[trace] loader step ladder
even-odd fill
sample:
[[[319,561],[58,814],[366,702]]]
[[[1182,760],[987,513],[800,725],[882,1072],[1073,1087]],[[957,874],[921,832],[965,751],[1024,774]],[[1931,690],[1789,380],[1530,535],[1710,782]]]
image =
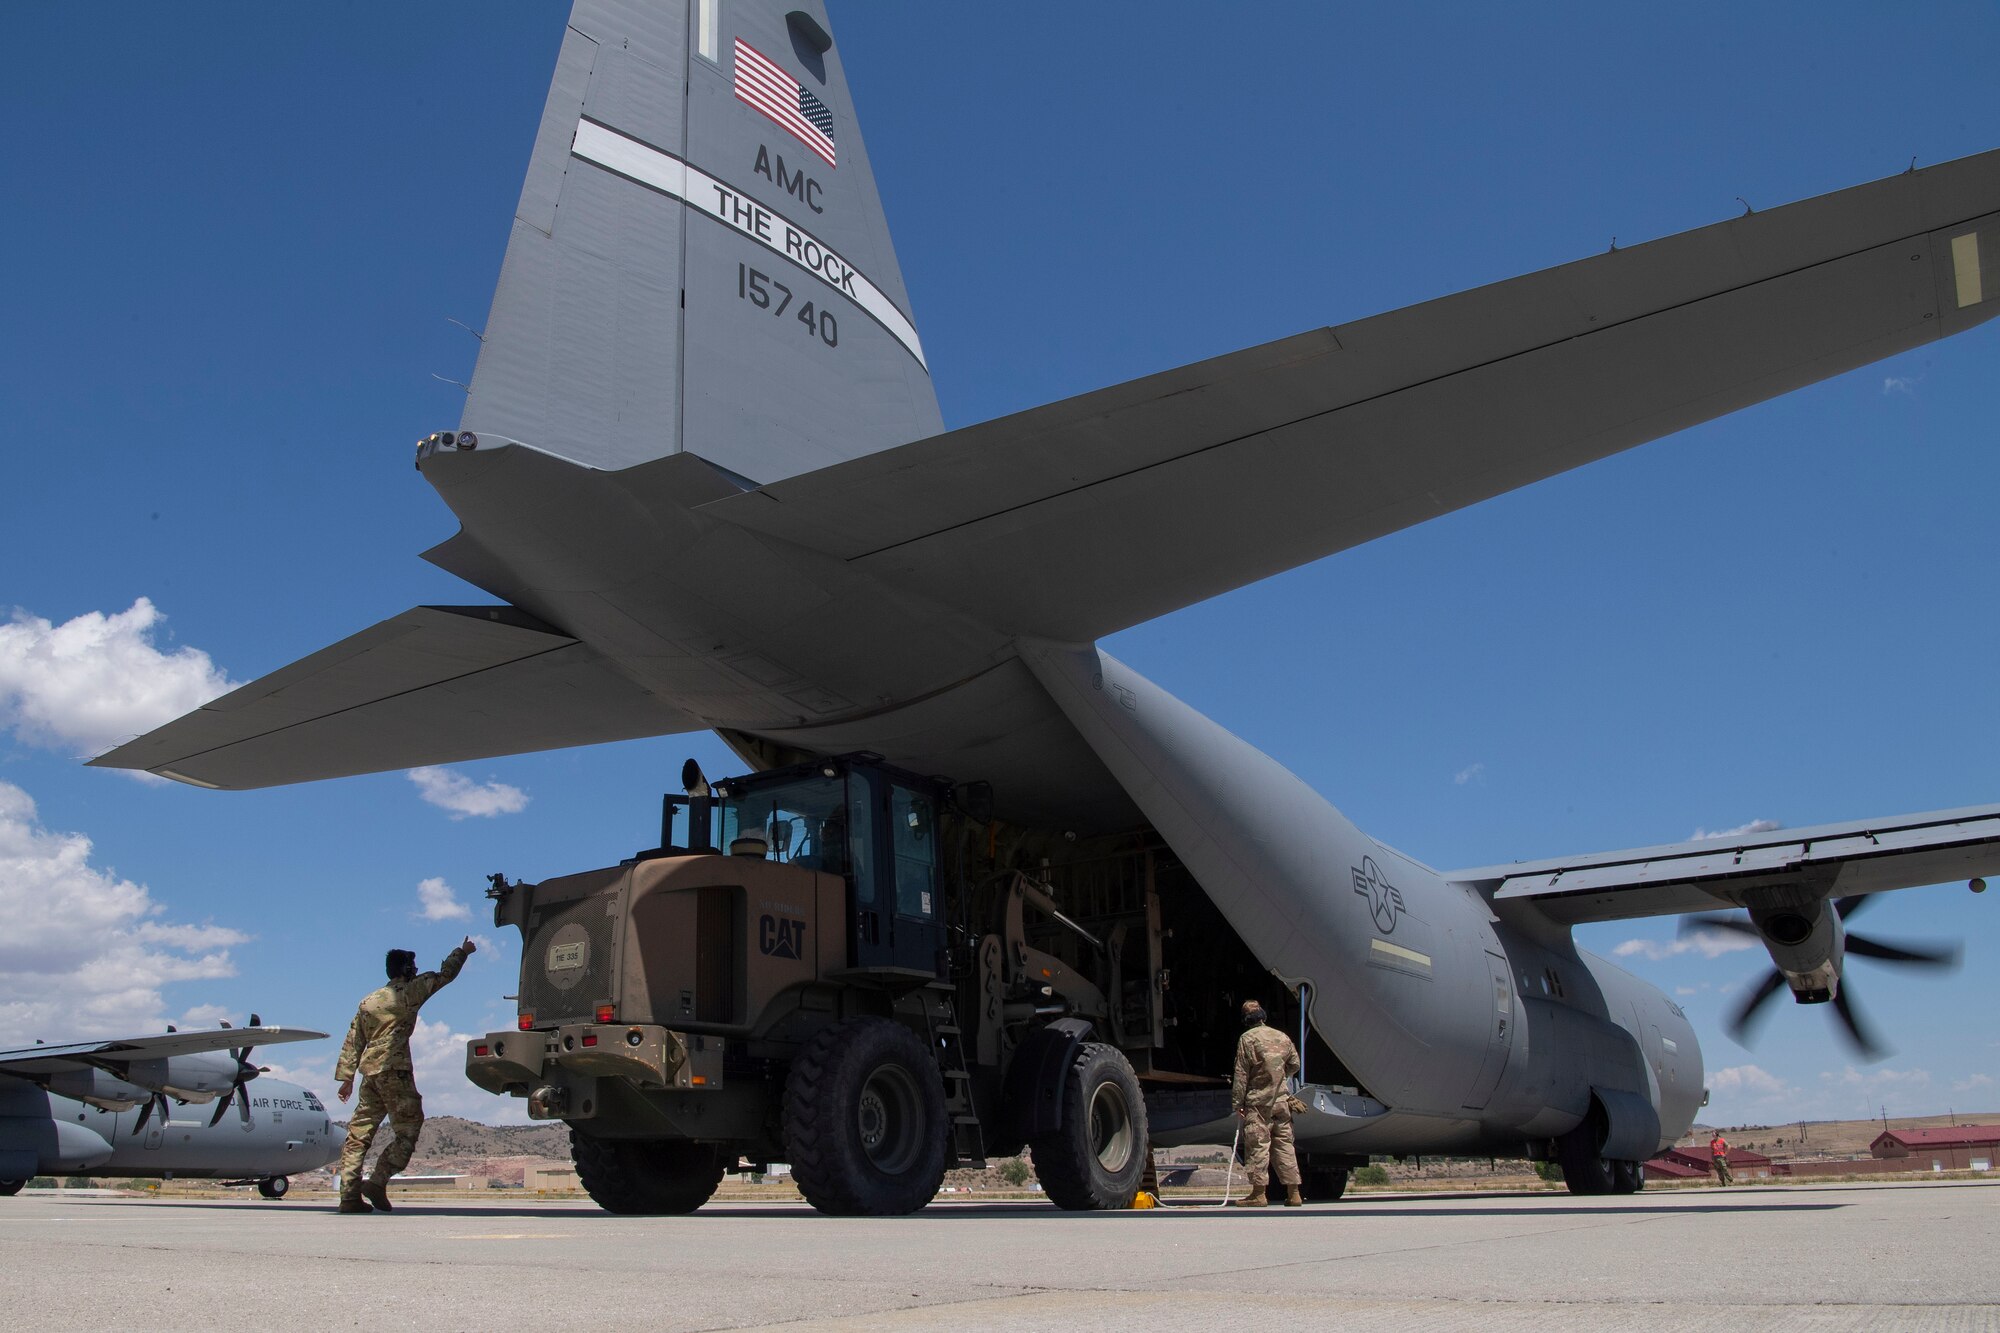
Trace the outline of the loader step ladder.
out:
[[[933,985],[924,1005],[931,1048],[939,1065],[944,1085],[946,1111],[951,1130],[951,1143],[956,1166],[978,1168],[986,1167],[982,1128],[973,1103],[970,1074],[965,1065],[961,1030],[956,1021],[949,982]]]

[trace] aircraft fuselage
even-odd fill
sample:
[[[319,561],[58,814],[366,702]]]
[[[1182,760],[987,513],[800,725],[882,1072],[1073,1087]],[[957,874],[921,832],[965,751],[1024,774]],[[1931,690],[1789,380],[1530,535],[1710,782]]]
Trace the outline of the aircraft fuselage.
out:
[[[170,1103],[166,1115],[156,1111],[139,1125],[143,1105],[109,1109],[49,1092],[25,1080],[0,1077],[0,1154],[33,1153],[35,1174],[78,1174],[243,1179],[261,1179],[298,1174],[324,1166],[336,1156],[342,1143],[320,1098],[301,1087],[268,1077],[247,1083],[248,1119],[232,1105],[213,1126],[213,1103]]]

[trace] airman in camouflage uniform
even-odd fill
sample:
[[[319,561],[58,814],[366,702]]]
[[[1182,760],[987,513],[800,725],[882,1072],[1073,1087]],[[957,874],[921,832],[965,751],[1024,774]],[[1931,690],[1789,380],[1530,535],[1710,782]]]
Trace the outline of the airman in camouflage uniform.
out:
[[[1246,1169],[1253,1190],[1238,1206],[1265,1207],[1268,1181],[1274,1168],[1279,1183],[1286,1187],[1285,1206],[1300,1206],[1303,1202],[1300,1192],[1287,1080],[1301,1068],[1297,1051],[1286,1034],[1265,1025],[1266,1016],[1257,1000],[1246,1000],[1241,1010],[1245,1030],[1238,1041],[1232,1085],[1232,1104],[1241,1120]]]
[[[362,1086],[340,1160],[340,1213],[390,1212],[386,1183],[410,1161],[424,1117],[421,1097],[415,1086],[409,1043],[422,1004],[457,976],[475,945],[469,937],[446,957],[437,972],[418,973],[411,951],[389,950],[386,960],[388,983],[363,999],[347,1034],[336,1070],[339,1099],[344,1103],[352,1096],[355,1073],[362,1075]],[[377,1162],[371,1180],[362,1182],[363,1163],[383,1118],[390,1120],[394,1137]]]

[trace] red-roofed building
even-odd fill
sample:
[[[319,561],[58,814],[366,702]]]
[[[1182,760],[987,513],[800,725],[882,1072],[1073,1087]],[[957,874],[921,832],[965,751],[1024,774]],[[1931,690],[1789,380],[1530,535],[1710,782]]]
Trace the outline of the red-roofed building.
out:
[[[2000,1157],[2000,1125],[1970,1125],[1932,1128],[1891,1130],[1878,1135],[1871,1144],[1871,1153],[1878,1159],[1914,1159],[1906,1169],[1921,1169],[1926,1160],[1934,1171],[1961,1170],[1991,1171],[1996,1157]]]
[[[1712,1158],[1705,1144],[1671,1148],[1644,1163],[1649,1179],[1669,1180],[1707,1177],[1713,1175]],[[1770,1177],[1772,1163],[1768,1156],[1745,1149],[1732,1147],[1726,1155],[1732,1174],[1737,1179]]]
[[[1690,1165],[1683,1161],[1665,1156],[1660,1156],[1646,1161],[1643,1165],[1646,1180],[1661,1181],[1703,1179],[1710,1175],[1711,1169],[1705,1164],[1699,1167]]]

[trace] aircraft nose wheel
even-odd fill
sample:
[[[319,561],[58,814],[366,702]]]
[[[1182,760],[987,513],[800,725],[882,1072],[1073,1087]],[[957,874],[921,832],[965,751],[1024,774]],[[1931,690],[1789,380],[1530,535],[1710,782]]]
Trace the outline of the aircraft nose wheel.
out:
[[[284,1197],[289,1188],[289,1178],[281,1175],[260,1180],[257,1185],[258,1191],[262,1197],[269,1199],[278,1199]]]

